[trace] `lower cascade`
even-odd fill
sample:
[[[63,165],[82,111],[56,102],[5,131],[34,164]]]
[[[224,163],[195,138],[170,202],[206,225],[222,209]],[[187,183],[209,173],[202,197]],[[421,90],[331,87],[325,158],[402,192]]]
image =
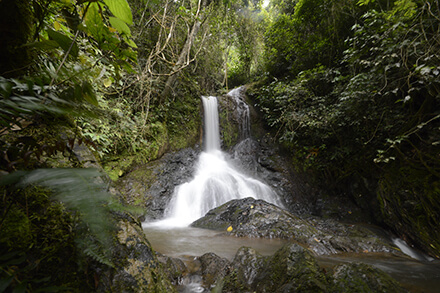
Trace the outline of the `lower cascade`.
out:
[[[204,150],[201,154],[198,160],[194,177],[191,181],[176,187],[174,194],[168,207],[165,212],[165,218],[157,222],[143,224],[146,225],[169,227],[185,227],[206,214],[210,210],[231,200],[252,197],[256,199],[261,199],[278,206],[283,206],[277,194],[267,185],[236,170],[227,160],[227,154],[221,151],[220,146],[219,123],[217,102],[217,98],[213,96],[202,97],[204,109]]]

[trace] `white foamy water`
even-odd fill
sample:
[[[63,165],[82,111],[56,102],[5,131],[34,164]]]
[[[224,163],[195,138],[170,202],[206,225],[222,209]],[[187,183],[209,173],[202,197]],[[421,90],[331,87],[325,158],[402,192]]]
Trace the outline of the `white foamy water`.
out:
[[[399,238],[395,238],[391,240],[403,253],[411,257],[420,261],[433,261],[434,259],[423,253],[412,248],[403,240]]]
[[[201,153],[197,163],[195,175],[192,180],[179,186],[175,189],[173,197],[165,213],[165,219],[151,223],[144,223],[144,226],[173,227],[183,227],[187,226],[196,220],[204,216],[208,211],[234,199],[242,199],[248,197],[252,197],[256,199],[261,199],[279,206],[283,206],[277,195],[269,186],[255,179],[241,173],[226,161],[226,154],[220,150],[220,144],[219,125],[217,101],[216,97],[202,97],[205,114],[204,120],[205,124],[204,140],[205,146],[205,151]]]
[[[202,100],[205,114],[204,119],[205,127],[204,125],[205,130],[204,134],[205,150],[207,152],[220,150],[220,141],[219,126],[218,105],[217,98],[212,96],[207,97],[202,97]]]

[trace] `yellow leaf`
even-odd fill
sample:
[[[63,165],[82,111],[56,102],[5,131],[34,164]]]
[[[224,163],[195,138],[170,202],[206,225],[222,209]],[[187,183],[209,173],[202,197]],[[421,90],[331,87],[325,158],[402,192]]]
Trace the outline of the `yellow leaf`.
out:
[[[56,31],[57,29],[57,31],[61,29],[61,26],[59,22],[57,21],[56,20],[53,24]]]
[[[254,207],[254,205],[251,205],[250,208],[253,209]]]
[[[232,226],[230,226],[227,228],[227,232],[231,232],[233,230]]]
[[[108,78],[104,80],[104,86],[107,88],[111,86],[112,82],[110,78]]]

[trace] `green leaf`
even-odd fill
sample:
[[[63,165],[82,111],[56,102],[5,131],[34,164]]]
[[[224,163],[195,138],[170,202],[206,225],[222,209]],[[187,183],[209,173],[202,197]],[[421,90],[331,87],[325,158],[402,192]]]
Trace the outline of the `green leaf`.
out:
[[[83,82],[82,87],[82,94],[85,100],[91,104],[95,106],[99,106],[99,104],[95,93],[91,84],[87,82]]]
[[[88,10],[87,11],[85,19],[86,27],[88,33],[92,36],[100,43],[103,41],[104,35],[104,25],[100,12],[101,6],[97,3],[91,3]]]
[[[57,42],[60,46],[67,54],[68,51],[70,55],[76,58],[78,57],[79,49],[76,43],[69,37],[59,32],[49,29],[47,32],[50,38]],[[72,45],[72,47],[69,52],[69,49]]]
[[[5,291],[12,281],[14,277],[13,275],[11,276],[10,276],[6,278],[0,279],[0,292],[5,292]]]
[[[125,0],[103,0],[104,2],[108,7],[114,16],[118,18],[126,23],[130,25],[134,22],[133,21],[131,10],[129,5],[127,1]]]
[[[115,17],[109,17],[109,20],[112,27],[116,29],[119,33],[124,34],[128,36],[131,36],[131,32],[130,29],[126,23],[120,19]]]
[[[25,293],[26,291],[27,283],[26,281],[22,283],[21,283],[16,286],[15,287],[13,291],[13,293]]]
[[[60,46],[57,41],[51,40],[42,40],[44,41],[30,43],[24,46],[31,47],[33,47],[42,50],[51,50],[59,47]]]
[[[127,38],[124,38],[126,43],[130,46],[134,48],[138,48],[135,42],[131,39],[130,40],[127,36]],[[130,56],[131,59],[135,59],[135,57],[132,57]]]

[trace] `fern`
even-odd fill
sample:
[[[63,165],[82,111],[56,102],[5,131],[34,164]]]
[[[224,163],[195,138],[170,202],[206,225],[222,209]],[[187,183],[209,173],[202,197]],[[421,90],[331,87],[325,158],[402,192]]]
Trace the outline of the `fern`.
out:
[[[0,178],[0,186],[4,185],[13,186],[17,188],[22,188],[32,185],[36,185],[48,188],[53,192],[56,199],[64,203],[64,205],[72,211],[77,212],[85,227],[79,235],[82,239],[76,241],[79,250],[101,263],[106,265],[113,266],[109,257],[105,256],[105,251],[109,251],[111,246],[111,230],[112,228],[110,214],[111,211],[126,211],[128,210],[116,201],[111,194],[106,191],[106,186],[101,177],[102,174],[96,169],[68,169],[59,168],[55,169],[38,169],[31,171],[18,171]]]
[[[111,259],[101,245],[99,245],[91,239],[90,238],[86,238],[84,239],[77,239],[76,243],[78,247],[85,247],[82,251],[84,254],[91,258],[99,263],[106,265],[110,267],[115,267]]]

